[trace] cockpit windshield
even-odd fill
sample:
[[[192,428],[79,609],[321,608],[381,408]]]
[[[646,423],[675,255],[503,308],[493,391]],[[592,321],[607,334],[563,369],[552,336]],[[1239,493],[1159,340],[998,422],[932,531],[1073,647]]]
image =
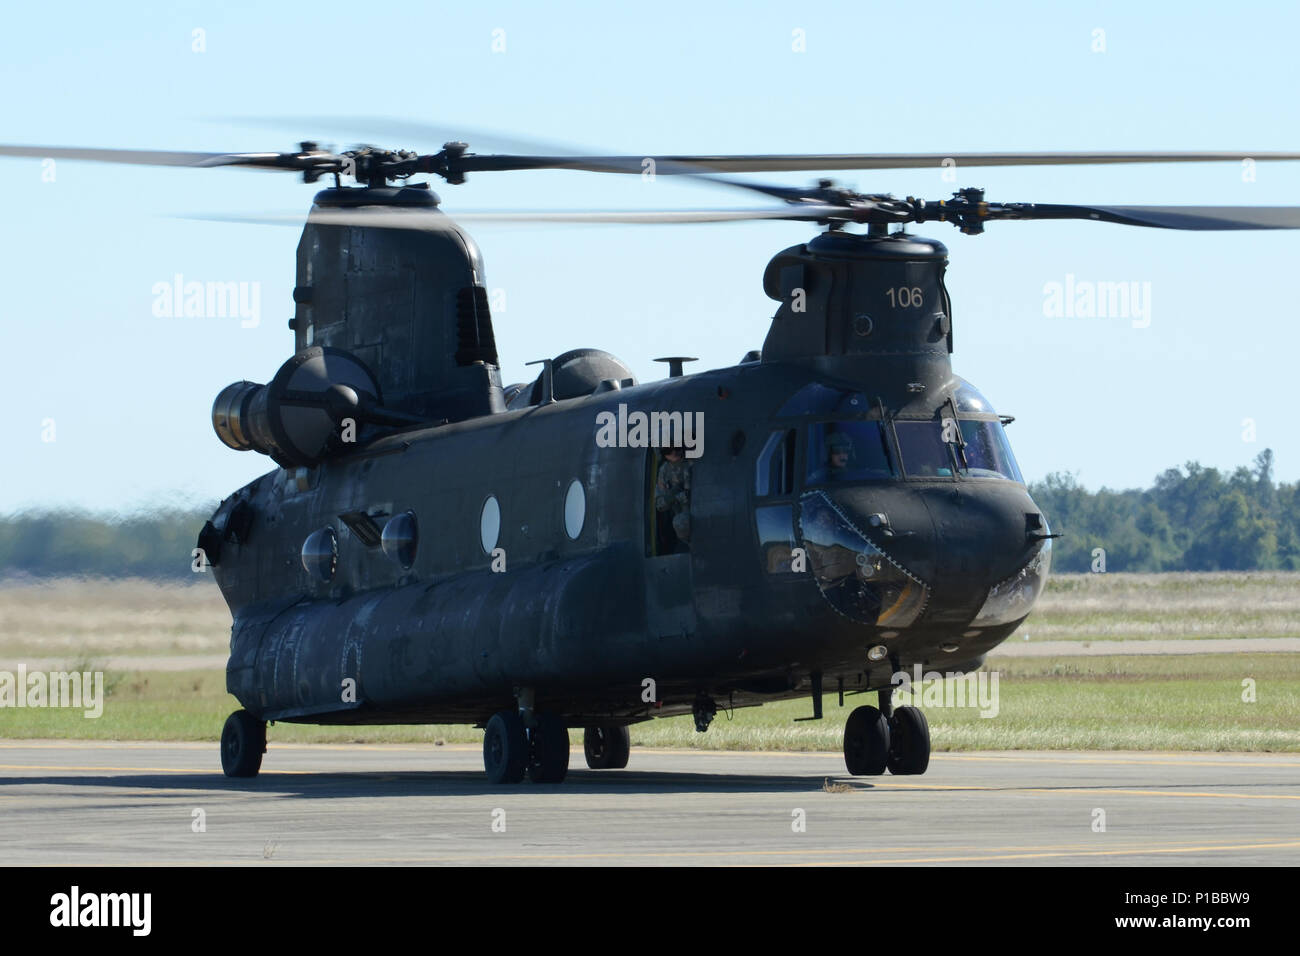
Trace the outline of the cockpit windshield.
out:
[[[884,431],[878,421],[852,421],[817,423],[810,426],[808,432],[806,486],[830,483],[892,478],[897,475]]]
[[[999,478],[1024,483],[1000,420],[951,419],[895,420],[883,426],[879,421],[865,420],[814,423],[808,427],[805,487],[847,482],[901,478]]]
[[[1005,478],[1023,483],[1023,479],[1012,452],[1003,427],[999,421],[960,420],[960,427],[964,443],[964,454],[967,468],[965,473],[971,477]]]
[[[894,424],[904,469],[908,477],[953,477],[955,460],[949,445],[946,441],[943,427],[939,421],[908,421],[896,420]]]

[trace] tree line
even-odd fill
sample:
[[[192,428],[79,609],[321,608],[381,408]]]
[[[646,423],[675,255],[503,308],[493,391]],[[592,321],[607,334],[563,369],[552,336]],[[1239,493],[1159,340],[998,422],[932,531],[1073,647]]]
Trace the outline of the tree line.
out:
[[[118,516],[79,511],[32,511],[0,516],[0,576],[27,575],[38,577],[77,576],[180,578],[191,574],[191,556],[200,530],[213,512],[215,507],[194,511],[174,509],[138,515]]]
[[[1274,452],[1266,448],[1247,466],[1228,473],[1194,463],[1164,471],[1149,489],[1088,491],[1070,473],[1054,473],[1028,487],[1059,538],[1053,541],[1053,570],[1071,572],[1097,570],[1134,572],[1279,569],[1300,570],[1300,485],[1273,482]],[[116,577],[183,578],[191,574],[192,548],[212,508],[197,510],[174,509],[139,515],[117,516],[77,511],[37,511],[0,516],[0,574],[42,577],[81,575]]]
[[[1046,516],[1053,531],[1064,535],[1053,542],[1053,570],[1071,572],[1099,570],[1094,563],[1103,559],[1105,570],[1129,572],[1300,569],[1300,485],[1273,482],[1274,454],[1268,448],[1255,457],[1252,467],[1239,467],[1229,474],[1194,462],[1160,473],[1151,488],[1114,491],[1104,488],[1094,492],[1082,488],[1071,474],[1057,472],[1030,486],[1031,494]]]

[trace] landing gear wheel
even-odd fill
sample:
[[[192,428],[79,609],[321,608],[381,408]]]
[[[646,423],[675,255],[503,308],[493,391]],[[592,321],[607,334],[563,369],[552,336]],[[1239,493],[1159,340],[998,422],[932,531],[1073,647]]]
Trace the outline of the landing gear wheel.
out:
[[[266,748],[266,724],[243,709],[230,715],[224,725],[220,745],[223,771],[227,777],[246,778],[257,776]]]
[[[923,712],[915,706],[901,706],[896,708],[889,721],[890,739],[888,770],[894,775],[922,775],[928,767],[931,746],[928,722]]]
[[[567,772],[569,761],[569,739],[567,729],[562,718],[553,714],[539,714],[536,719],[536,726],[531,732],[531,758],[528,770],[529,779],[535,783],[561,783]]]
[[[627,725],[605,725],[586,729],[584,733],[584,748],[587,765],[591,769],[622,769],[627,766],[630,750],[630,737]]]
[[[522,717],[518,713],[503,711],[494,715],[487,724],[484,740],[484,765],[489,781],[494,784],[517,783],[522,780],[528,765],[529,745]]]
[[[884,773],[890,751],[890,728],[886,719],[877,708],[870,706],[861,706],[852,711],[845,725],[843,746],[846,766],[851,775],[879,775]]]

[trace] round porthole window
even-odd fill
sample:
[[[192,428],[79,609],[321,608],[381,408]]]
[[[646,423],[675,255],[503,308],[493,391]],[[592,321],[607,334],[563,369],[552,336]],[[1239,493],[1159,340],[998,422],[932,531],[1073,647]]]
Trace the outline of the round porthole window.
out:
[[[314,577],[323,582],[330,582],[337,568],[338,558],[337,536],[333,528],[327,527],[316,531],[307,537],[302,547],[301,558],[304,569]]]
[[[575,479],[569,484],[564,503],[564,520],[566,532],[570,538],[575,540],[580,536],[585,520],[585,493],[581,482]]]
[[[489,496],[483,504],[480,523],[480,534],[481,546],[484,552],[490,555],[495,548],[499,538],[501,518],[500,506],[495,496]]]
[[[404,569],[408,569],[413,565],[418,545],[418,529],[414,512],[408,511],[391,517],[384,527],[381,539],[381,546],[384,553]]]

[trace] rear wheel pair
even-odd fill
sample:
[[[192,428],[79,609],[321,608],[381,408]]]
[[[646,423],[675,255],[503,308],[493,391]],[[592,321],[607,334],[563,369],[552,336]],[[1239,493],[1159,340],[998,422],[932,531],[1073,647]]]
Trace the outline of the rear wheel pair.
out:
[[[516,712],[503,711],[494,715],[488,722],[484,739],[484,765],[489,781],[495,784],[519,783],[526,774],[534,783],[560,783],[567,773],[569,758],[569,742],[567,729],[562,718],[552,714],[537,714],[534,728],[527,728],[521,715]]]
[[[562,718],[551,714],[537,714],[534,727],[529,729],[519,713],[504,711],[496,714],[488,722],[484,739],[484,765],[490,782],[496,784],[519,783],[526,774],[534,783],[559,783],[566,777],[569,760],[569,742],[567,729]],[[605,725],[586,729],[584,733],[584,751],[588,767],[594,769],[621,769],[627,765],[631,740],[626,726]]]

